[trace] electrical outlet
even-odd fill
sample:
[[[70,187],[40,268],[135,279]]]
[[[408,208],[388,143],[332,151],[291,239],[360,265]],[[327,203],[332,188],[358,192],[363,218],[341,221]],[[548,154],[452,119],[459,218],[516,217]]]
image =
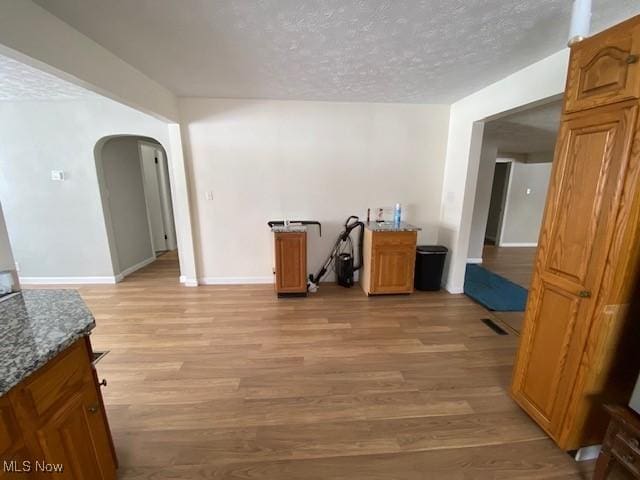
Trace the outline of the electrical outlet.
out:
[[[213,200],[213,192],[211,191],[207,191],[205,195],[206,200],[211,201]]]
[[[526,191],[526,195],[530,195],[532,191],[530,188],[527,188]]]

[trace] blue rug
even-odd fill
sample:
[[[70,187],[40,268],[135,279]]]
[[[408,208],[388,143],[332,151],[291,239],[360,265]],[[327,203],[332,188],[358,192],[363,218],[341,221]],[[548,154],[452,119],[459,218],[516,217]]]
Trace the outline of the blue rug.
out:
[[[526,306],[528,291],[524,288],[486,269],[479,265],[471,264],[467,264],[466,269],[466,274],[464,286],[464,293],[488,309],[495,311],[524,311]]]

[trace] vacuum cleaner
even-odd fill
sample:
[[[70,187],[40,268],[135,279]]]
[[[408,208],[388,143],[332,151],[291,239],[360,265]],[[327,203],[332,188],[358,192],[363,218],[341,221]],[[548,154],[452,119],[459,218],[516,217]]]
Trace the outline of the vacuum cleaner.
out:
[[[361,222],[357,216],[349,216],[344,225],[344,230],[339,235],[330,253],[320,269],[315,275],[310,275],[308,289],[311,292],[316,292],[323,277],[325,276],[332,264],[337,278],[337,283],[342,286],[348,288],[354,285],[354,273],[362,268],[363,260],[363,241],[365,224]],[[351,234],[355,229],[359,229],[358,244],[358,263],[354,264],[354,247]]]

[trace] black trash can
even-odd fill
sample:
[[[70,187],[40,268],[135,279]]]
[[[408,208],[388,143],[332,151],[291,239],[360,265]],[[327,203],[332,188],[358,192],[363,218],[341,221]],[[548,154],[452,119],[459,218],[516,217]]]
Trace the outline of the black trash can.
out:
[[[448,250],[446,247],[437,245],[424,245],[422,246],[417,246],[415,268],[414,285],[415,289],[422,291],[435,291],[440,290],[443,270],[446,257]]]

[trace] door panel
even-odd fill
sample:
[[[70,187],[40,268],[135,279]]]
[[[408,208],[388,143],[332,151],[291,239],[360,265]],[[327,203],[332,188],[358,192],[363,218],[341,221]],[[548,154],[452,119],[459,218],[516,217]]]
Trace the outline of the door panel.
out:
[[[628,162],[637,112],[636,102],[627,102],[566,116],[560,130],[534,273],[514,374],[513,389],[514,398],[553,436],[560,431],[564,415],[591,324],[605,264],[612,239]]]
[[[550,420],[555,396],[555,389],[561,373],[569,344],[578,309],[578,299],[550,286],[542,285],[538,307],[539,316],[532,334],[532,344],[544,344],[545,348],[532,349],[529,359],[523,386],[523,392],[531,403],[536,407],[545,419]]]
[[[306,278],[307,274],[306,263],[306,233],[276,233],[275,236],[276,280],[276,288],[278,292],[287,293],[296,293],[306,291]]]
[[[63,471],[55,476],[64,479],[82,479],[111,480],[116,478],[115,466],[112,457],[100,411],[99,403],[93,385],[87,384],[82,390],[68,400],[64,406],[49,419],[37,432],[38,442],[45,456],[47,463],[63,466]]]
[[[635,19],[620,25],[602,35],[597,35],[582,42],[573,47],[567,84],[565,108],[566,112],[578,111],[598,106],[640,97],[640,62],[638,56],[640,52],[640,27]]]
[[[380,292],[391,293],[397,292],[400,293],[411,291],[413,287],[413,272],[415,261],[415,248],[408,249],[406,246],[379,246],[374,248],[373,253],[373,261],[374,265],[372,269],[375,274],[373,281],[372,293]]]

